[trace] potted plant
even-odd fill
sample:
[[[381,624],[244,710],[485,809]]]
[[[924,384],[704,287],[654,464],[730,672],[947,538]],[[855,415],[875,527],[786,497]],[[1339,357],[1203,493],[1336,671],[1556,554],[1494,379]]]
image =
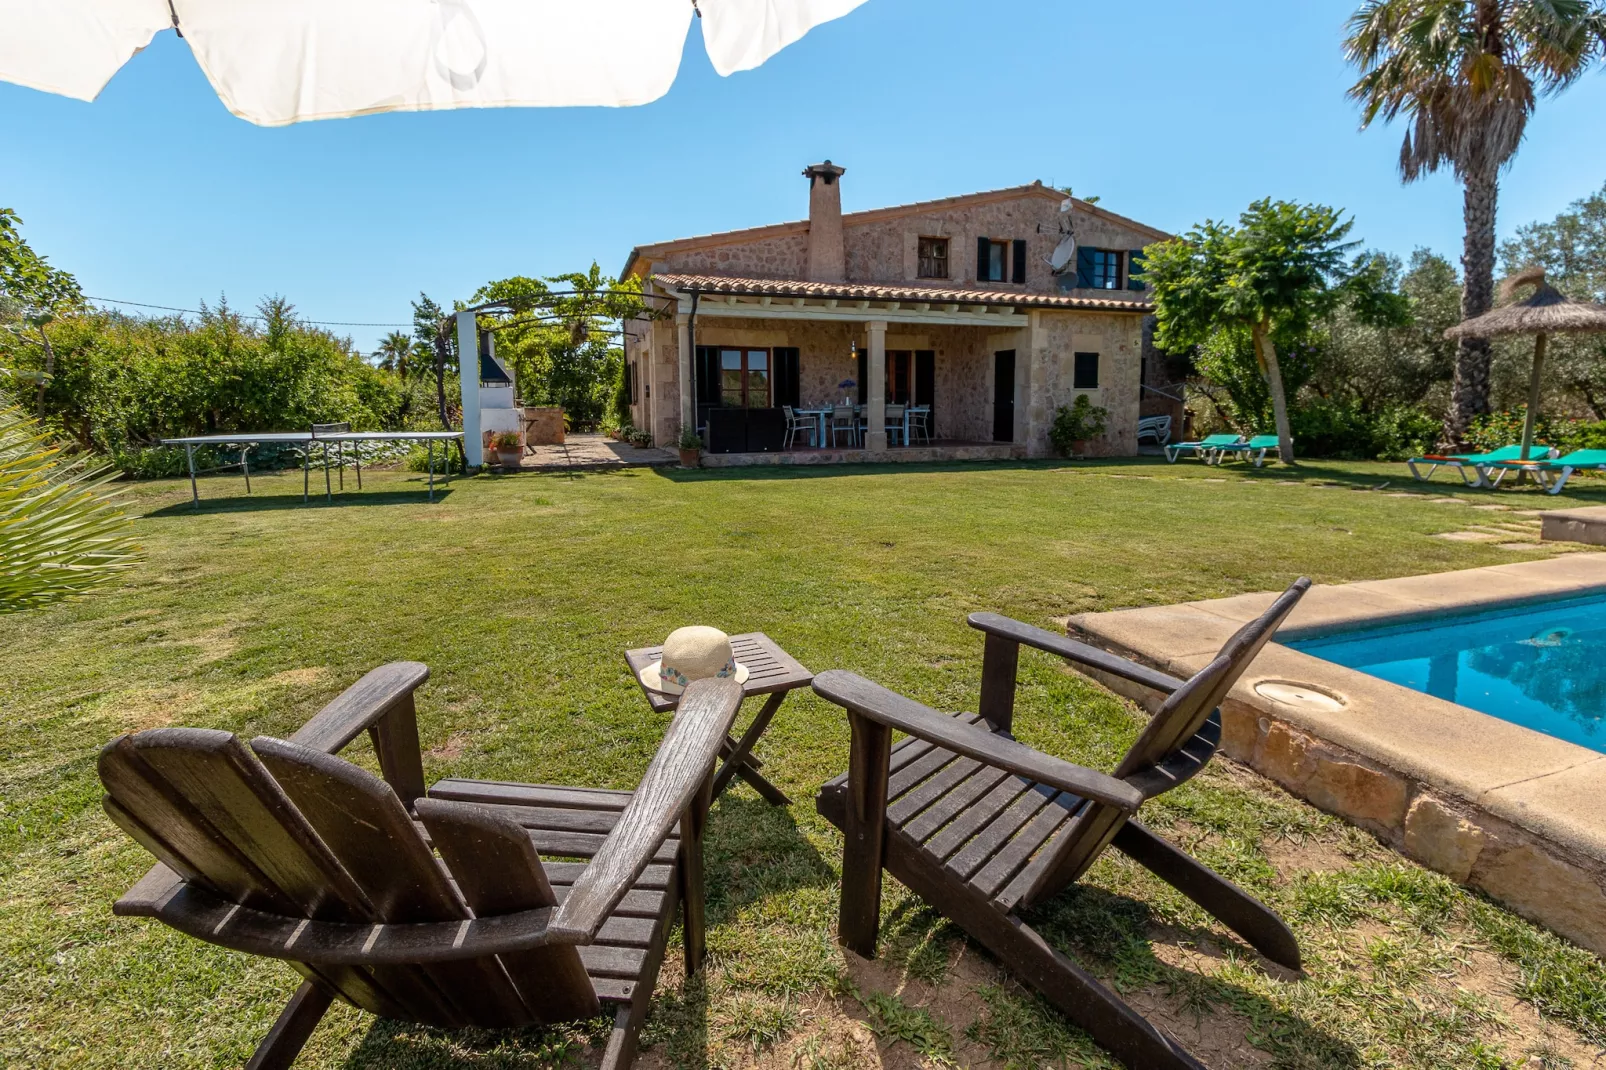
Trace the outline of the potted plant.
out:
[[[1051,443],[1062,456],[1077,457],[1085,455],[1089,441],[1104,434],[1106,427],[1108,412],[1104,407],[1093,405],[1087,394],[1078,394],[1071,406],[1060,406],[1056,411],[1050,434]]]
[[[511,431],[504,431],[492,435],[491,445],[498,464],[507,468],[516,468],[521,465],[523,449],[519,433]]]
[[[642,449],[650,448],[652,445],[652,437],[650,433],[644,429],[636,428],[629,433],[628,440],[634,447]]]
[[[677,440],[681,466],[688,468],[698,467],[700,463],[700,451],[703,444],[701,439],[692,428],[688,427],[682,429]]]

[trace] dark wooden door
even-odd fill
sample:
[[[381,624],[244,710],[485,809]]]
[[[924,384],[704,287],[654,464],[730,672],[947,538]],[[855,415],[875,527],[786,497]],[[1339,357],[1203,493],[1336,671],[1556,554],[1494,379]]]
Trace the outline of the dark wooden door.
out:
[[[1013,442],[1016,351],[1012,350],[995,352],[994,422],[993,440],[999,442]]]

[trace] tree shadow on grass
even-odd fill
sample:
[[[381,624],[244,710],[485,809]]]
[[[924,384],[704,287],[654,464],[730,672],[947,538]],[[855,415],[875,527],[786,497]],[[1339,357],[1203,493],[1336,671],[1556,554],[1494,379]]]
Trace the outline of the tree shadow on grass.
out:
[[[952,461],[824,464],[776,464],[690,469],[675,467],[654,467],[652,474],[676,483],[786,481],[864,477],[893,474],[968,473],[991,471],[1025,471],[1083,467],[1089,463],[1055,459],[1038,460],[979,461]],[[1130,463],[1132,459],[1122,459],[1122,463]]]
[[[429,503],[427,488],[421,486],[416,489],[373,491],[337,491],[330,501],[320,492],[313,494],[304,502],[299,495],[278,494],[201,498],[198,504],[187,500],[141,514],[145,519],[164,519],[212,514],[276,512],[338,508],[353,506],[369,507],[429,504],[443,504],[453,493],[450,488],[437,482],[434,493],[434,503]]]

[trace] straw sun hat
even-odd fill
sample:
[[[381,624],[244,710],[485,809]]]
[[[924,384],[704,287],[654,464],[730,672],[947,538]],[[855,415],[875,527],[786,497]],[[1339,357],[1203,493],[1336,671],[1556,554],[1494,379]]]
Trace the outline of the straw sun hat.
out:
[[[700,679],[729,677],[742,684],[749,678],[749,668],[735,661],[729,638],[723,631],[708,626],[690,626],[677,629],[668,636],[663,645],[661,658],[644,667],[638,674],[642,684],[652,690],[673,695],[680,695],[690,683]]]

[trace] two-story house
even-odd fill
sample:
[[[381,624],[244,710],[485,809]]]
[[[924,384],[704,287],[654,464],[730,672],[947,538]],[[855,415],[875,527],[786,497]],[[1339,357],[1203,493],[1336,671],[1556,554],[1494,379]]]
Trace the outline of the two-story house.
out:
[[[1145,377],[1161,363],[1147,358],[1145,320],[1153,312],[1141,280],[1142,248],[1169,235],[1041,184],[843,215],[840,194],[844,169],[828,162],[808,167],[809,219],[636,247],[622,274],[639,278],[666,314],[626,324],[625,352],[632,421],[668,446],[685,425],[699,429],[712,464],[768,461],[1037,457],[1051,454],[1049,432],[1056,410],[1083,393],[1108,411],[1106,434],[1089,448],[1096,455],[1134,455]],[[830,427],[822,414],[816,434],[787,434],[786,410],[820,410],[851,405],[860,416],[856,437]],[[888,406],[912,407],[925,414],[923,437],[887,425]]]

